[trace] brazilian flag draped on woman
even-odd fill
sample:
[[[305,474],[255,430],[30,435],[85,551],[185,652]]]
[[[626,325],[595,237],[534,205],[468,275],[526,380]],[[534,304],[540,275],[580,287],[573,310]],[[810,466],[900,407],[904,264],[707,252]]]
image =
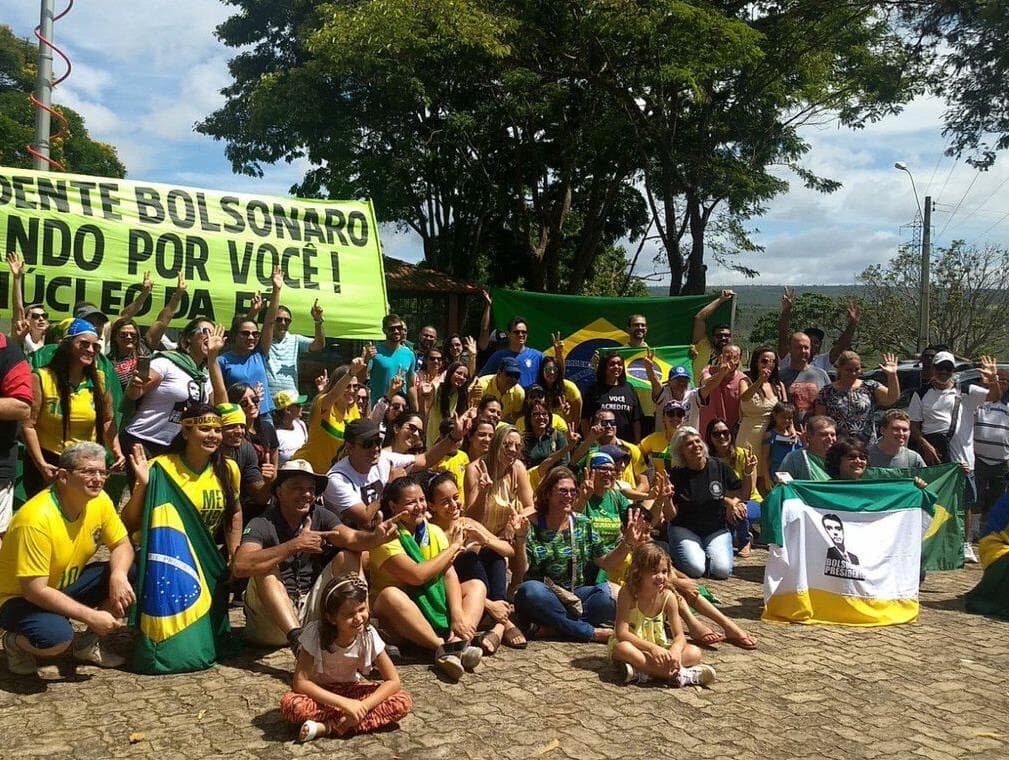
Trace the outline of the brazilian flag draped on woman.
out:
[[[207,669],[236,649],[228,618],[228,570],[226,562],[192,502],[159,464],[152,464],[147,490],[138,557],[137,600],[130,622],[139,632],[132,662],[134,672],[148,674],[169,674]]]

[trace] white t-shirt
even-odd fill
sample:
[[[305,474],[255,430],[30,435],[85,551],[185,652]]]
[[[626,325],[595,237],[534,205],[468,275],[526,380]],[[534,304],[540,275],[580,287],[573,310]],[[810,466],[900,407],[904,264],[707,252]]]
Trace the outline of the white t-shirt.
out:
[[[302,447],[307,440],[308,435],[305,423],[300,419],[293,420],[293,429],[288,430],[275,426],[278,441],[279,465],[281,466],[289,460],[296,451]]]
[[[212,394],[212,385],[208,376],[202,388],[191,376],[168,358],[156,357],[151,361],[150,369],[162,377],[161,382],[139,400],[137,411],[127,426],[126,431],[141,440],[161,445],[168,445],[181,429],[180,417],[183,410],[191,403],[208,403]]]
[[[323,497],[325,506],[338,515],[342,515],[345,511],[358,504],[368,505],[380,499],[385,485],[389,482],[391,471],[395,468],[407,469],[414,464],[416,456],[382,451],[378,462],[365,475],[359,472],[350,464],[350,458],[346,457],[333,465],[327,474],[329,481]]]
[[[966,465],[972,469],[974,465],[973,439],[974,435],[974,416],[977,409],[987,399],[988,389],[977,385],[971,385],[966,393],[961,393],[954,384],[952,388],[940,390],[931,387],[922,398],[916,391],[912,396],[908,411],[911,421],[920,423],[923,434],[941,433],[949,431],[951,423],[952,413],[957,397],[961,399],[959,414],[954,433],[949,442],[949,456],[951,462]]]
[[[698,429],[699,423],[700,409],[699,388],[688,388],[680,403],[687,405],[687,412],[683,424]],[[672,392],[668,384],[664,384],[658,398],[655,402],[655,430],[663,430],[662,423],[663,410],[666,404],[673,399]]]
[[[344,683],[353,683],[367,677],[371,671],[377,658],[385,649],[385,644],[379,635],[371,625],[366,625],[349,647],[335,645],[330,649],[323,649],[320,639],[320,621],[312,621],[305,625],[299,639],[300,646],[312,656],[314,665],[311,680],[320,685]]]
[[[829,357],[829,352],[825,352],[812,357],[809,363],[814,366],[828,373],[833,367]],[[790,354],[786,353],[784,357],[779,359],[779,369],[790,368]]]
[[[282,390],[298,390],[298,363],[299,355],[307,351],[312,342],[311,338],[288,332],[282,340],[273,340],[270,346],[268,360],[266,364],[269,391],[272,396]]]

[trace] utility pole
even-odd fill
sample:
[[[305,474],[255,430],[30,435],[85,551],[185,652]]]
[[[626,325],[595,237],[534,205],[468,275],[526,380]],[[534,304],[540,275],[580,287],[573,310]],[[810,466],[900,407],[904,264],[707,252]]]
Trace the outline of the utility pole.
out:
[[[923,211],[923,225],[921,243],[920,288],[919,324],[918,337],[918,349],[920,354],[929,343],[930,307],[930,243],[932,200],[930,196],[926,196]]]
[[[35,150],[45,158],[34,156],[34,169],[41,171],[50,169],[50,165],[46,160],[50,155],[50,113],[48,109],[51,108],[53,54],[50,46],[40,41],[39,46],[38,66],[35,97],[43,107],[36,107]],[[54,10],[55,0],[41,0],[39,35],[46,40],[52,41],[54,32]]]

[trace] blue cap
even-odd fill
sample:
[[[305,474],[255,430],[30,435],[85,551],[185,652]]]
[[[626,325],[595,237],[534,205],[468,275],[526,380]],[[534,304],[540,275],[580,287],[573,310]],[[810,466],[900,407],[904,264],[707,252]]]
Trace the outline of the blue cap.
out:
[[[518,361],[514,357],[506,356],[500,360],[497,370],[506,374],[513,375],[517,377],[521,375],[521,368]]]
[[[67,330],[66,337],[76,337],[83,334],[92,334],[98,337],[97,329],[93,324],[84,319],[77,318],[72,321]]]
[[[596,469],[614,465],[614,458],[601,450],[599,450],[590,454],[589,465],[591,469]]]
[[[677,366],[670,368],[667,379],[684,378],[690,379],[690,375],[688,371],[685,367],[681,366]]]
[[[629,452],[621,446],[614,444],[608,444],[601,447],[598,451],[610,457],[614,463],[619,460],[627,456]]]

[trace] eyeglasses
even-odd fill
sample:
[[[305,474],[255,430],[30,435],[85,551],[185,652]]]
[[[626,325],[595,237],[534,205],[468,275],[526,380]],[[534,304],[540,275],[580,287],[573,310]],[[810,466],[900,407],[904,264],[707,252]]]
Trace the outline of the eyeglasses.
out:
[[[251,338],[259,338],[261,334],[260,331],[250,330],[240,330],[239,333],[242,337]]]
[[[609,465],[604,466],[593,468],[592,467],[593,471],[602,473],[611,474],[615,472],[615,468]]]
[[[868,461],[868,457],[864,454],[858,453],[856,452],[848,454],[845,458],[851,461]]]
[[[47,312],[35,312],[28,315],[30,319],[44,320],[47,320],[49,316]]]
[[[98,478],[104,480],[108,478],[109,474],[107,470],[99,468],[77,468],[71,471],[79,473],[84,479]]]
[[[278,317],[275,319],[276,323],[289,324],[290,324],[292,320],[291,318],[282,317]]]
[[[578,492],[578,488],[563,488],[559,487],[555,489],[557,494],[564,496],[575,496]]]

